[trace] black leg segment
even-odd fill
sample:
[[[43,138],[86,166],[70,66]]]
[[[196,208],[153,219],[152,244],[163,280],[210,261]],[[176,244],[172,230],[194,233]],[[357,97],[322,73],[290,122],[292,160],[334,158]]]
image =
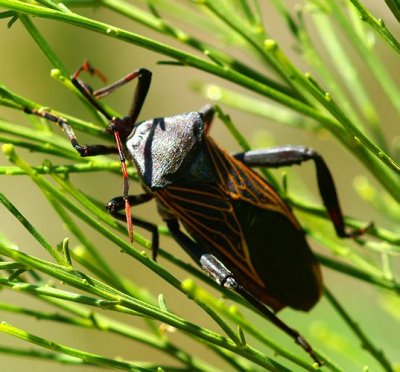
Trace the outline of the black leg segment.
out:
[[[344,221],[343,215],[338,198],[332,175],[324,160],[317,152],[310,148],[303,146],[286,145],[286,146],[250,151],[233,155],[249,167],[273,167],[290,166],[296,164],[300,164],[305,161],[310,160],[314,161],[316,169],[319,191],[322,198],[323,202],[334,225],[336,233],[340,237],[355,237],[360,235],[365,232],[368,227],[350,231],[346,231]]]

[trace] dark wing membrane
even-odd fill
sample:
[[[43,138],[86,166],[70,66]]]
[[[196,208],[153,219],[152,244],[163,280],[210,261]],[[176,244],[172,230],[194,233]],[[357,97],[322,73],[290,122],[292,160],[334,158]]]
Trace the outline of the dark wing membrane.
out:
[[[235,212],[240,217],[241,226],[250,250],[250,260],[254,269],[265,285],[269,295],[280,302],[295,309],[307,311],[314,306],[321,296],[322,288],[322,279],[319,266],[310,249],[303,233],[299,233],[289,220],[282,214],[271,210],[256,208],[254,205],[240,201],[234,202]]]

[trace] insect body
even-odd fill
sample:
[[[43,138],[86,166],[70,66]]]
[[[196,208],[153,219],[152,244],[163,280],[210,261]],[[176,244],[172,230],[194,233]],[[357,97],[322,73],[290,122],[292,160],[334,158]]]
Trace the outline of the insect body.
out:
[[[205,132],[204,114],[193,112],[174,117],[147,121],[139,125],[125,144],[136,165],[145,187],[157,200],[161,214],[167,224],[176,226],[177,221],[181,222],[194,240],[208,253],[214,254],[232,271],[239,282],[245,283],[246,287],[255,297],[277,310],[287,306],[308,311],[319,299],[321,292],[321,277],[319,268],[309,249],[300,226],[291,211],[274,190],[259,176],[238,160],[220,148]],[[206,113],[210,115],[210,107]]]
[[[282,322],[270,309],[277,311],[287,306],[307,311],[315,305],[322,293],[322,280],[319,266],[312,254],[300,225],[289,208],[274,189],[250,167],[276,167],[297,164],[310,159],[315,162],[320,193],[338,235],[342,237],[356,236],[363,230],[347,232],[331,175],[323,159],[314,150],[301,146],[287,146],[247,152],[231,155],[217,145],[208,133],[214,112],[210,105],[199,112],[191,112],[167,118],[158,118],[138,123],[136,122],[150,85],[151,73],[145,69],[139,69],[107,87],[92,92],[78,77],[82,70],[97,73],[87,62],[72,76],[72,82],[81,92],[110,122],[108,130],[114,135],[117,145],[112,147],[100,145],[80,145],[67,121],[46,112],[27,111],[56,122],[64,129],[75,149],[83,156],[111,153],[119,153],[125,182],[123,196],[112,199],[107,205],[109,212],[117,218],[128,221],[128,231],[132,230],[132,223],[152,231],[153,257],[156,258],[158,246],[157,226],[130,215],[130,207],[155,199],[160,213],[174,238],[196,262],[200,265],[220,284],[232,288],[243,296],[264,315],[292,337],[320,364],[311,347],[299,333]],[[113,118],[96,100],[135,78],[139,79],[129,115],[123,118]],[[125,164],[125,153],[129,155],[135,164],[145,192],[139,195],[128,195],[128,177]],[[180,224],[184,226],[189,235],[180,229]]]

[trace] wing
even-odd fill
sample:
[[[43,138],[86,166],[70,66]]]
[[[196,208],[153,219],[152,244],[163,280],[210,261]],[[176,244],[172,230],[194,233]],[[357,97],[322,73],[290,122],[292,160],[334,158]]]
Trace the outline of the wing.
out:
[[[209,137],[207,143],[208,150],[221,186],[229,190],[230,197],[234,200],[240,200],[256,206],[256,207],[280,213],[286,217],[298,230],[302,229],[290,209],[275,190],[269,185],[256,173],[222,149]]]
[[[229,252],[230,260],[233,263],[254,280],[261,283],[254,269],[249,264],[246,246],[240,224],[238,220],[233,206],[225,191],[219,185],[209,184],[191,184],[187,186],[170,186],[164,189],[155,191],[157,198],[170,210],[174,213],[193,237],[210,251],[215,252],[219,252],[221,256],[226,256]]]
[[[258,175],[216,145],[211,139],[207,137],[206,147],[215,175],[216,183],[196,183],[184,182],[179,185],[173,185],[155,192],[160,201],[175,214],[191,235],[202,247],[216,255],[255,296],[276,310],[286,306],[307,310],[318,300],[321,292],[321,280],[318,266],[312,255],[299,224],[289,208],[275,191]]]

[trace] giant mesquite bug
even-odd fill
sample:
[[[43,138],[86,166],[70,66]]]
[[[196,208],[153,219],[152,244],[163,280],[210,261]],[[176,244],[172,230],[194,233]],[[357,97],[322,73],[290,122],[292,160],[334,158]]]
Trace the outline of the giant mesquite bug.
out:
[[[136,123],[149,88],[152,74],[146,69],[139,69],[110,85],[94,91],[78,78],[82,71],[100,74],[85,62],[71,78],[72,83],[97,110],[109,120],[108,130],[115,138],[116,146],[94,145],[80,145],[72,129],[66,120],[47,111],[26,109],[28,113],[38,115],[59,124],[81,156],[92,156],[101,154],[118,153],[121,161],[124,181],[123,196],[112,199],[107,205],[107,209],[114,217],[127,222],[129,234],[132,240],[132,223],[152,232],[153,259],[156,259],[159,239],[156,225],[131,216],[130,207],[155,199],[160,213],[174,238],[191,257],[213,278],[221,285],[233,289],[245,298],[259,311],[290,336],[308,352],[315,362],[321,364],[310,345],[297,331],[289,327],[276,316],[275,312],[287,306],[307,312],[318,302],[323,290],[320,268],[309,247],[302,228],[289,207],[272,187],[259,175],[253,171],[251,167],[273,167],[288,166],[314,160],[320,193],[338,236],[351,237],[361,234],[365,229],[350,231],[346,230],[332,176],[324,161],[318,153],[307,147],[290,145],[229,155],[208,134],[214,112],[210,105],[197,112],[191,112],[169,117],[162,117]],[[130,110],[126,117],[120,118],[113,117],[97,101],[136,77],[138,81]],[[129,180],[126,168],[125,155],[135,164],[145,193],[137,195],[128,195]],[[187,233],[181,230],[180,225],[184,226]]]

